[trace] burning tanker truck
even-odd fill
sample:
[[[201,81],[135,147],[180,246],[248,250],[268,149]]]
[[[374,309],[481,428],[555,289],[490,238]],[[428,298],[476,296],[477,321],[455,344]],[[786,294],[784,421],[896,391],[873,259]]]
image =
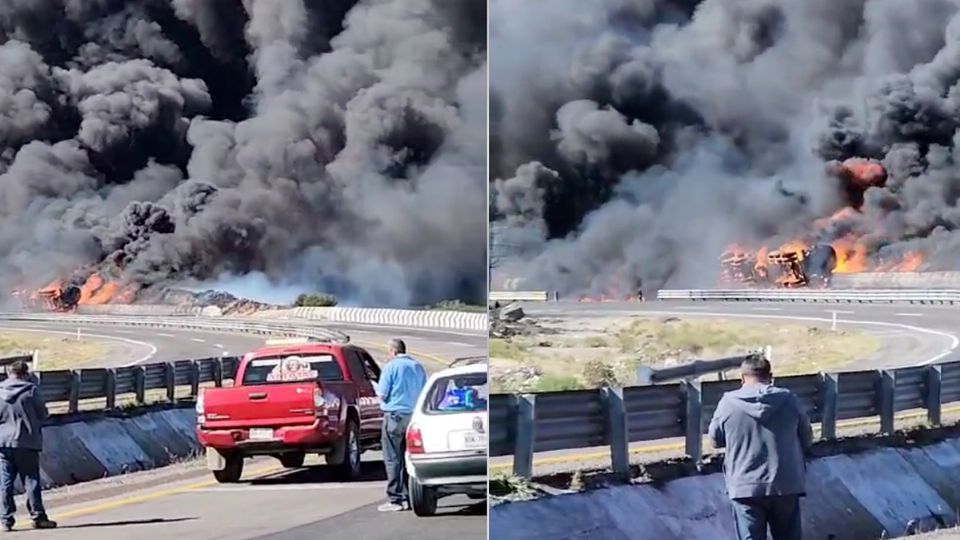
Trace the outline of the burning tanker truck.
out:
[[[766,247],[754,250],[735,245],[729,246],[720,257],[722,284],[729,285],[796,288],[801,287],[829,287],[834,272],[853,272],[866,270],[866,250],[857,238],[844,237],[825,242],[794,241],[773,250]],[[877,161],[863,158],[851,158],[841,162],[835,161],[827,163],[827,172],[837,180],[847,203],[829,219],[818,222],[817,227],[821,229],[833,221],[851,213],[860,213],[866,190],[872,187],[884,187],[887,177],[886,169]],[[817,237],[820,231],[816,231],[810,236]]]

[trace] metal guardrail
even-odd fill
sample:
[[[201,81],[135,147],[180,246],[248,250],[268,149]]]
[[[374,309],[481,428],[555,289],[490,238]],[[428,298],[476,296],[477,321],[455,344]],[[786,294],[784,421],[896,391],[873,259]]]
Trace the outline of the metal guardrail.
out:
[[[738,388],[741,382],[733,381],[689,381],[661,385],[525,394],[493,394],[489,402],[491,456],[513,455],[513,474],[528,478],[532,476],[533,455],[538,452],[606,446],[610,448],[612,469],[617,473],[627,474],[629,470],[629,443],[684,437],[686,456],[699,460],[703,457],[702,441],[710,420],[723,393]],[[821,424],[821,439],[835,439],[837,421],[879,416],[881,434],[894,432],[896,412],[924,408],[929,425],[940,425],[942,404],[960,402],[960,361],[921,367],[836,373],[824,373],[776,378],[775,383],[794,392],[813,423]]]
[[[652,368],[642,365],[637,371],[637,383],[642,384],[653,384],[680,379],[700,376],[711,373],[715,373],[722,379],[725,372],[739,367],[748,358],[755,356],[769,358],[769,353],[758,352],[749,355],[708,360],[696,360],[680,365],[662,368]]]
[[[498,301],[503,302],[523,301],[538,302],[546,302],[552,299],[556,301],[556,294],[551,295],[549,291],[489,291],[488,296],[489,303]]]
[[[820,290],[733,289],[727,290],[717,289],[715,290],[659,290],[657,296],[659,300],[726,301],[738,301],[749,302],[754,301],[842,303],[899,303],[922,304],[953,304],[960,303],[960,289],[930,290],[879,289],[845,290],[834,289]]]

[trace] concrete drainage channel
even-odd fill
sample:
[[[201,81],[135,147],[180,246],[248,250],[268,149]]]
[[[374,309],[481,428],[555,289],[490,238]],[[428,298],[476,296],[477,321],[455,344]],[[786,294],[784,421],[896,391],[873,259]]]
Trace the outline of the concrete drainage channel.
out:
[[[885,439],[857,439],[838,442],[835,449],[809,462],[807,472],[807,495],[803,500],[804,538],[829,538],[835,540],[863,540],[900,537],[957,525],[960,505],[960,429],[953,427]],[[682,540],[691,538],[736,539],[731,510],[718,463],[712,463],[702,472],[692,471],[689,464],[668,475],[642,484],[599,487],[576,493],[549,495],[534,500],[502,503],[491,508],[490,537],[505,540],[563,539],[584,538]],[[658,464],[649,464],[647,471],[654,470]],[[924,442],[917,443],[912,437],[920,437]]]

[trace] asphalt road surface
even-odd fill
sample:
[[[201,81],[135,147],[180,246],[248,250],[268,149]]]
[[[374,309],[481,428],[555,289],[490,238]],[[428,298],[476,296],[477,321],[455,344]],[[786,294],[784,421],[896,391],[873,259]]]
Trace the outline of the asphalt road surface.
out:
[[[830,326],[836,311],[838,328],[851,327],[877,334],[882,341],[882,348],[874,355],[848,365],[845,370],[877,369],[929,364],[960,359],[960,309],[954,306],[928,305],[838,304],[745,303],[669,301],[615,302],[593,303],[568,302],[525,304],[524,311],[533,318],[566,320],[620,315],[743,318],[771,321],[800,322]],[[605,447],[538,452],[534,461],[536,475],[609,466],[609,449]],[[638,462],[675,455],[682,451],[682,441],[678,439],[631,444],[631,461]],[[508,472],[513,457],[505,456],[491,459],[492,472]]]
[[[269,538],[273,539],[328,538],[365,540],[420,539],[484,539],[486,534],[486,501],[474,501],[464,497],[443,498],[437,517],[418,518],[411,512],[380,514],[375,508],[384,501],[385,477],[379,452],[365,455],[365,475],[359,482],[343,483],[334,481],[319,460],[302,469],[284,470],[274,458],[262,458],[247,461],[243,484],[219,486],[200,463],[193,462],[47,492],[47,506],[52,518],[61,522],[60,530],[30,532],[30,539],[98,540],[140,538],[173,538],[187,540]],[[354,342],[368,348],[375,357],[381,357],[388,338],[396,336],[406,339],[409,350],[423,359],[426,367],[432,372],[458,356],[486,355],[486,334],[478,333],[343,325],[336,327],[349,334]],[[222,350],[240,354],[263,343],[263,338],[227,333],[166,330],[162,333],[133,327],[95,325],[90,333],[142,342],[157,350],[148,361],[208,356]],[[76,332],[76,325],[29,323],[26,327]],[[18,515],[18,521],[26,525],[28,518]]]

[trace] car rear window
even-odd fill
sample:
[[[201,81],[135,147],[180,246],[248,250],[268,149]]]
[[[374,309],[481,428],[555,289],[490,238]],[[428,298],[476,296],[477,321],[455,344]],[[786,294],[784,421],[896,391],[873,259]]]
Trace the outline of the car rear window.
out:
[[[428,391],[427,397],[424,405],[424,412],[434,414],[483,411],[487,410],[488,395],[487,376],[486,372],[480,372],[438,378]]]
[[[303,356],[293,355],[258,358],[251,361],[246,370],[243,379],[243,385],[257,385],[292,382],[323,381],[343,381],[343,374],[339,365],[332,354]]]

